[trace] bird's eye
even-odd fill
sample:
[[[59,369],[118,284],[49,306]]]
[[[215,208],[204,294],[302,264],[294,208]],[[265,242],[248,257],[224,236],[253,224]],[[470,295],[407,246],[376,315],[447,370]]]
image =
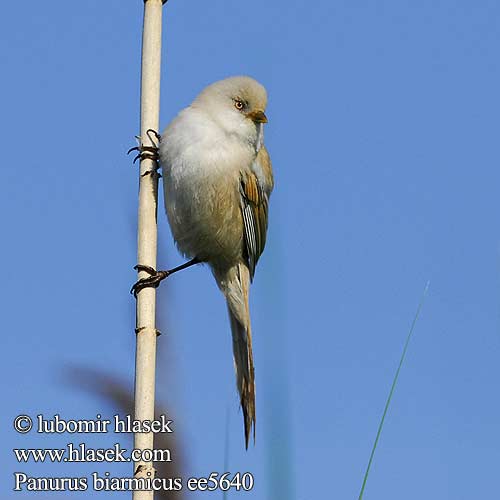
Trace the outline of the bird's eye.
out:
[[[244,108],[244,104],[243,101],[239,100],[235,100],[234,103],[236,109],[241,110]]]

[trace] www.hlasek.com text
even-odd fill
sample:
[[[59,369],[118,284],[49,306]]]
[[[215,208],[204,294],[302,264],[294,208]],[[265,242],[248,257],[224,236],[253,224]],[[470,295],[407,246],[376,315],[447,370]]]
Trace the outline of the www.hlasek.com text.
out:
[[[90,448],[84,443],[77,444],[69,443],[65,448],[57,448],[35,449],[31,448],[19,449],[13,449],[14,454],[18,462],[23,463],[31,462],[42,463],[47,461],[60,463],[85,462],[97,463],[108,462],[136,462],[140,461],[149,462],[172,462],[172,457],[170,449],[133,449],[129,451],[118,443],[109,448]]]

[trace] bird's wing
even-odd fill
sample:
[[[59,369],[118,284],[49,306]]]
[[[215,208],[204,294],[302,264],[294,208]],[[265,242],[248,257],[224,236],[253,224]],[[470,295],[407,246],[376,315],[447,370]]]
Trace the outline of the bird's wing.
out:
[[[273,177],[271,164],[268,152],[263,146],[259,152],[250,170],[241,171],[240,183],[241,207],[244,225],[245,246],[247,263],[250,271],[250,277],[253,278],[257,262],[264,249],[268,224],[268,213],[269,197],[273,188]]]

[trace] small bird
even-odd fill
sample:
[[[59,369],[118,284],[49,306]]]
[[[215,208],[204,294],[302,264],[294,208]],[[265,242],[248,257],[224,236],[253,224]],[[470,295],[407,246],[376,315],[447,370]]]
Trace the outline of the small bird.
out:
[[[204,89],[187,108],[182,110],[161,135],[159,154],[163,178],[165,206],[172,233],[179,251],[191,261],[163,274],[160,279],[175,271],[197,263],[206,263],[210,266],[217,283],[226,299],[231,329],[236,378],[244,420],[245,444],[247,449],[252,426],[255,440],[255,381],[249,303],[249,290],[256,266],[265,246],[268,223],[269,198],[274,184],[270,157],[264,145],[264,124],[268,122],[265,113],[267,94],[265,88],[254,79],[244,76],[236,76],[213,83]]]

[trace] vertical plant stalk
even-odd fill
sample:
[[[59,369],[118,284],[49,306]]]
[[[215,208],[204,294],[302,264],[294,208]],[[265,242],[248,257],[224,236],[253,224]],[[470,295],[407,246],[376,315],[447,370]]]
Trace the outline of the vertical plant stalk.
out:
[[[155,146],[151,142],[154,137],[148,133],[149,128],[158,132],[159,122],[161,43],[162,13],[163,0],[144,0],[144,17],[142,47],[141,88],[141,119],[140,130],[141,144],[145,146]],[[135,386],[135,420],[154,420],[156,351],[157,332],[155,324],[156,292],[155,288],[148,287],[138,291],[136,306],[136,363]],[[140,164],[138,220],[138,263],[156,268],[157,244],[157,215],[158,181],[155,162],[148,158],[142,158]],[[154,468],[152,462],[139,461],[134,463],[134,478],[154,478]],[[153,433],[135,433],[134,438],[134,449],[153,449]],[[133,500],[153,500],[153,491],[133,491]],[[138,278],[144,278],[144,273],[140,272]]]

